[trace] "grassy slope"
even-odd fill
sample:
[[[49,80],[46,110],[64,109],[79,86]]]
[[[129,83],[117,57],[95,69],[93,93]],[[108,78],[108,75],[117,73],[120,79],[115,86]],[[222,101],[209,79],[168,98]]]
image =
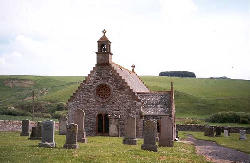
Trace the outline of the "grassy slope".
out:
[[[187,144],[176,142],[175,143],[173,148],[167,148],[162,147],[158,148],[158,152],[152,152],[141,150],[140,147],[142,143],[141,138],[138,142],[138,145],[131,146],[122,144],[122,138],[114,137],[88,137],[88,144],[79,143],[79,149],[75,150],[69,150],[62,148],[65,141],[65,136],[59,135],[55,135],[56,148],[52,149],[48,148],[42,148],[38,147],[39,140],[28,140],[27,137],[20,137],[19,133],[11,132],[0,132],[0,162],[68,162],[184,162],[198,162],[202,163],[207,161],[203,157],[196,154],[194,146]]]
[[[141,78],[150,89],[155,91],[164,90],[170,90],[170,81],[174,82],[176,111],[177,117],[192,117],[205,118],[213,113],[223,111],[250,112],[250,81],[238,80],[232,80],[228,79],[224,80],[206,79],[180,78],[142,76]],[[39,96],[39,100],[53,102],[66,102],[67,100],[77,88],[80,82],[83,81],[84,77],[73,77],[51,76],[0,76],[0,97],[1,105],[12,105],[20,102],[24,99],[32,96],[32,92],[33,88],[36,92],[44,88],[48,89],[48,94]],[[15,79],[27,79],[32,80],[36,83],[33,87],[27,88],[19,88],[21,87],[10,88],[3,85],[3,81],[10,78]]]

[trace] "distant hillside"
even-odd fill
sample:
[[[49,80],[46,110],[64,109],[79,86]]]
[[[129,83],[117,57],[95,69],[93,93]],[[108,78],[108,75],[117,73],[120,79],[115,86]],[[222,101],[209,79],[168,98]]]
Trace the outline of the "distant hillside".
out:
[[[226,80],[208,79],[184,78],[148,76],[142,76],[141,78],[150,89],[155,91],[170,90],[170,81],[174,81],[176,111],[177,117],[192,117],[205,118],[214,113],[222,111],[229,111],[246,112],[250,113],[250,81],[225,79]],[[0,76],[0,110],[7,106],[14,106],[18,107],[21,103],[23,105],[32,101],[32,90],[35,90],[35,102],[45,103],[49,105],[56,103],[57,104],[61,102],[66,103],[67,100],[73,93],[84,79],[84,77],[76,77],[69,76],[65,77],[59,76]]]

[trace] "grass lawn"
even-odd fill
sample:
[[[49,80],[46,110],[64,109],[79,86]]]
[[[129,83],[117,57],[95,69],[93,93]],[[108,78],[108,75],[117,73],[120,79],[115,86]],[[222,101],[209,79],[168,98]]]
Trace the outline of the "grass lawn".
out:
[[[212,137],[204,136],[204,133],[202,132],[191,132],[183,131],[182,134],[187,135],[185,134],[190,134],[194,136],[195,138],[204,140],[208,140],[215,141],[216,143],[221,145],[227,147],[233,148],[250,154],[250,134],[247,134],[247,140],[239,140],[239,133],[231,133],[229,137],[224,137],[222,132],[222,136],[218,137]]]
[[[159,152],[154,152],[144,151],[140,149],[143,140],[138,140],[138,145],[132,146],[122,144],[122,138],[112,137],[88,137],[88,144],[80,144],[80,148],[75,150],[69,150],[62,148],[65,141],[65,136],[60,135],[56,134],[55,139],[57,147],[52,149],[38,147],[39,140],[28,140],[27,137],[22,137],[16,132],[0,132],[0,162],[58,162],[198,162],[207,162],[204,157],[200,156],[196,154],[194,146],[178,142],[175,143],[173,148],[162,147],[158,148]],[[180,133],[180,137],[184,134]]]

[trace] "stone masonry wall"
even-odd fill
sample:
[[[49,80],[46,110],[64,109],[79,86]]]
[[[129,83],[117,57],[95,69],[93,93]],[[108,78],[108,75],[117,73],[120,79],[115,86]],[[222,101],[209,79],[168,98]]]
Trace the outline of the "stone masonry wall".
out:
[[[124,126],[125,120],[128,115],[136,115],[137,121],[137,136],[142,137],[142,121],[139,116],[141,105],[135,94],[132,90],[126,83],[124,79],[117,73],[111,65],[104,66],[96,66],[91,72],[87,78],[80,86],[76,92],[73,96],[68,102],[67,106],[69,115],[69,123],[75,122],[73,117],[75,109],[82,109],[85,113],[85,128],[87,136],[92,136],[96,135],[97,121],[97,115],[101,113],[108,114],[110,118],[115,118],[120,117],[119,121],[120,125],[121,136],[125,135],[124,134]],[[103,84],[103,83],[108,85],[111,89],[112,94],[109,99],[103,100],[96,96],[96,88],[99,84]]]
[[[178,131],[199,131],[203,132],[205,127],[204,125],[183,125],[177,124],[176,126]],[[248,134],[250,134],[250,127],[229,127],[230,131],[230,132],[235,133],[239,133],[239,130],[244,130],[242,129],[246,130],[247,135]]]
[[[3,131],[21,131],[22,129],[22,121],[6,120],[0,120],[0,129],[1,133]],[[36,125],[36,122],[32,121],[30,121],[30,129]],[[58,131],[59,126],[58,128],[59,125],[57,121],[55,124],[56,131],[57,129]]]

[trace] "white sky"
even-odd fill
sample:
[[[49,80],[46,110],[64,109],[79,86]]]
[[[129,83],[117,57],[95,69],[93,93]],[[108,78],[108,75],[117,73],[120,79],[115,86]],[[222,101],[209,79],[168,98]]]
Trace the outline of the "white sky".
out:
[[[105,28],[107,32],[107,36],[112,43],[113,61],[129,69],[132,64],[136,65],[135,71],[140,75],[157,75],[162,71],[192,71],[199,77],[224,76],[239,79],[250,79],[250,0],[104,0],[44,0],[40,1],[32,0],[0,0],[0,75],[26,74],[31,75],[77,75],[86,76],[95,65],[96,59],[97,41],[102,35],[101,31]]]

